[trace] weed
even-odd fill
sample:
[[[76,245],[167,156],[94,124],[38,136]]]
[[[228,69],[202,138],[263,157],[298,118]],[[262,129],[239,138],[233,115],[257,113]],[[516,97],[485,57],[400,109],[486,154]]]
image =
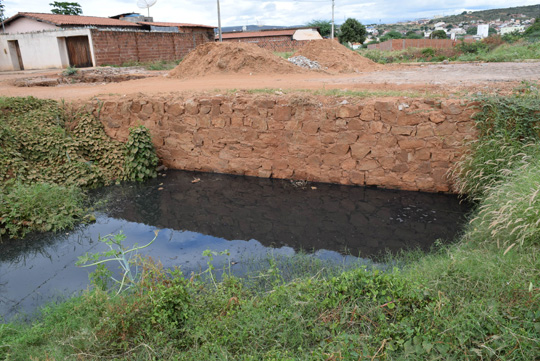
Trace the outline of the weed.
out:
[[[76,67],[68,66],[62,73],[62,75],[70,77],[68,76],[71,76],[76,75],[78,73],[78,69]]]
[[[52,184],[40,183],[25,185],[18,182],[0,190],[0,241],[3,235],[11,238],[24,237],[30,230],[41,231],[56,231],[71,227],[84,217],[83,195],[80,189],[74,186],[66,187]]]
[[[136,266],[134,270],[131,265],[137,265],[133,257],[139,251],[151,245],[156,239],[159,231],[155,231],[155,236],[150,242],[143,246],[138,246],[136,243],[132,248],[128,249],[121,243],[127,238],[123,233],[112,235],[110,234],[103,237],[99,237],[98,241],[107,245],[110,250],[105,252],[92,254],[87,253],[79,258],[76,264],[77,266],[86,267],[96,266],[115,261],[119,263],[123,272],[121,281],[117,280],[111,277],[119,286],[117,294],[130,287],[138,281],[138,271]],[[95,278],[102,287],[104,285],[103,276],[103,269],[99,269]]]
[[[158,161],[148,128],[140,125],[139,127],[131,128],[128,139],[125,145],[125,178],[128,180],[142,181],[149,178],[155,178],[157,174],[156,168]]]

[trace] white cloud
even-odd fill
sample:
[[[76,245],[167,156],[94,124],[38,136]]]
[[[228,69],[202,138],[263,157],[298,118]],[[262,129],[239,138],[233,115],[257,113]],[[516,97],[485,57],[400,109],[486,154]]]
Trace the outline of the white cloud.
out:
[[[364,23],[379,22],[379,18],[383,23],[439,15],[451,15],[467,10],[509,7],[508,0],[460,0],[432,1],[420,0],[398,1],[394,0],[374,2],[375,1],[336,0],[335,15],[336,22],[340,23],[350,16]],[[268,25],[301,25],[315,19],[331,19],[331,0],[275,0],[271,1],[251,0],[220,0],[223,26],[255,24],[258,20]],[[217,25],[217,0],[157,0],[156,4],[150,8],[150,15],[157,21],[182,22]],[[105,17],[130,12],[146,13],[146,9],[139,9],[136,4],[136,0],[79,0],[84,15]],[[10,16],[20,12],[50,12],[51,6],[47,5],[53,1],[31,0],[6,0],[5,5],[6,15]],[[512,1],[511,7],[536,4],[538,0]]]

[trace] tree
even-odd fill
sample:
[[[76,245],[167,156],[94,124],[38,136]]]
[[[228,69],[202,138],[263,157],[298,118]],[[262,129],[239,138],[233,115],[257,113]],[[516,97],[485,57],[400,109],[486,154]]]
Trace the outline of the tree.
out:
[[[431,39],[447,39],[447,35],[445,31],[443,30],[435,30],[437,31],[433,31],[430,36]]]
[[[50,11],[54,14],[73,15],[80,15],[82,14],[82,10],[81,5],[75,2],[59,2],[55,1],[55,2],[49,4],[54,8]]]
[[[331,21],[327,20],[313,20],[306,24],[306,26],[311,27],[318,27],[320,33],[322,37],[330,37],[331,33],[331,30],[332,26]],[[337,32],[335,28],[334,32],[334,36],[337,37]]]
[[[367,34],[366,28],[357,20],[352,18],[349,18],[341,25],[340,30],[339,38],[341,43],[362,43],[366,40]]]
[[[406,34],[406,39],[423,39],[424,37],[423,31],[421,34],[417,33],[414,31],[408,31]]]
[[[3,20],[4,18],[5,5],[4,4],[2,0],[0,0],[0,19]]]
[[[477,28],[476,26],[472,26],[468,28],[467,27],[466,33],[469,35],[476,35],[477,33]]]
[[[403,34],[395,30],[391,30],[393,31],[390,31],[379,38],[379,41],[382,42],[392,39],[401,39],[403,38]]]

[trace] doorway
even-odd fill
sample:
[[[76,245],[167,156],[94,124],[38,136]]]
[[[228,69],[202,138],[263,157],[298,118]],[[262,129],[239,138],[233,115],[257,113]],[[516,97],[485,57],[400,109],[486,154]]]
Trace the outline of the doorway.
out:
[[[69,61],[70,66],[80,68],[89,67],[93,66],[90,49],[89,41],[88,36],[75,36],[65,38]]]
[[[9,40],[8,42],[8,46],[9,52],[10,52],[14,70],[24,70],[24,65],[22,59],[22,57],[18,40]]]

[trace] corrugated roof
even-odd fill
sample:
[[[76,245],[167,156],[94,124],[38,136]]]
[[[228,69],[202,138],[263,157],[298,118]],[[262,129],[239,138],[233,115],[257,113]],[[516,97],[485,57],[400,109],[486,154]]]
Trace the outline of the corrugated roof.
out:
[[[210,28],[212,29],[216,27],[212,26],[198,24],[180,23],[159,22],[138,22],[138,24],[153,26],[164,27],[197,27]]]
[[[283,30],[262,31],[252,32],[241,32],[223,33],[222,36],[223,39],[248,38],[253,37],[261,37],[284,36],[293,36],[297,29],[285,29]]]
[[[25,17],[59,26],[74,26],[78,25],[83,26],[100,26],[123,27],[140,27],[140,25],[126,21],[115,19],[99,17],[72,15],[62,15],[56,14],[36,13],[21,12],[6,20],[6,24],[20,17]]]

